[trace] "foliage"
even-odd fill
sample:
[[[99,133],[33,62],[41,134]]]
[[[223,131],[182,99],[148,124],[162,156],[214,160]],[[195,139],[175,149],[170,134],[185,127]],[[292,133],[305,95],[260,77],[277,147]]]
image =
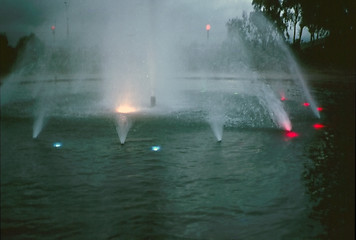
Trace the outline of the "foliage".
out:
[[[282,10],[282,5],[280,1],[278,0],[253,0],[252,3],[256,12],[262,12],[271,23],[273,23],[274,27],[279,31],[283,33],[286,29],[286,25],[283,23],[283,19],[281,18]]]
[[[297,28],[299,28],[299,43],[302,36],[303,27],[307,27],[311,37],[311,41],[328,36],[332,38],[336,38],[355,35],[355,25],[356,21],[355,12],[355,5],[352,0],[344,0],[340,1],[330,0],[253,0],[252,2],[255,11],[263,13],[275,26],[281,32],[288,38],[289,36],[289,29],[293,28],[293,43],[297,43],[296,34]]]
[[[79,48],[75,49],[69,45],[62,46],[62,47],[47,46],[34,34],[32,33],[27,36],[24,36],[19,39],[15,47],[11,47],[8,43],[7,35],[3,34],[0,34],[0,45],[1,49],[0,60],[0,77],[4,77],[11,72],[16,72],[23,75],[39,74],[48,72],[65,74],[70,73],[76,73],[80,71],[87,73],[95,73],[100,71],[100,55],[97,50],[99,49]]]
[[[16,50],[17,56],[15,64],[15,67],[21,67],[27,72],[34,72],[39,61],[43,56],[45,52],[45,47],[43,43],[35,34],[31,33],[30,35],[26,36],[20,38],[17,43],[15,48]]]
[[[226,25],[228,30],[228,41],[231,49],[238,48],[240,55],[240,61],[247,62],[250,69],[263,70],[274,70],[283,71],[288,69],[285,63],[289,62],[285,58],[287,57],[283,47],[284,38],[279,30],[275,26],[275,24],[269,22],[267,18],[260,12],[251,12],[248,17],[246,12],[243,12],[242,19],[238,18],[234,18],[229,20]]]
[[[356,54],[355,45],[356,40],[355,27],[356,20],[355,7],[351,0],[334,1],[330,0],[253,0],[254,11],[249,14],[243,13],[242,18],[234,18],[227,21],[228,37],[230,41],[235,41],[236,46],[242,42],[248,48],[252,46],[254,51],[254,56],[260,55],[265,57],[257,51],[264,53],[272,49],[274,44],[278,44],[280,37],[285,41],[292,36],[291,40],[286,43],[291,43],[292,47],[300,58],[307,64],[315,64],[319,67],[334,67],[355,70],[355,58]],[[304,28],[308,30],[310,35],[310,42],[302,41]]]
[[[9,73],[16,59],[16,50],[8,44],[8,40],[6,34],[2,33],[0,35],[0,77],[1,77]]]

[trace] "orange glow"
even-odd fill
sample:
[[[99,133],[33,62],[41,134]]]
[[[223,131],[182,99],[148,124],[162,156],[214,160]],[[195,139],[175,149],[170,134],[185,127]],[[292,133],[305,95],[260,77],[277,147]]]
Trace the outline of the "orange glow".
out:
[[[116,108],[116,112],[121,113],[129,113],[136,112],[137,110],[137,109],[128,105],[120,105],[120,106]]]
[[[207,24],[206,26],[206,30],[209,31],[211,28],[210,24]]]

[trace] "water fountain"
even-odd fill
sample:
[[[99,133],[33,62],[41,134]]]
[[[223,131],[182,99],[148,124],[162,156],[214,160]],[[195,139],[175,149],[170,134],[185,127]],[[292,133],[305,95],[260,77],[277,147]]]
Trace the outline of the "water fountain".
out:
[[[291,72],[295,74],[295,77],[293,78],[297,85],[299,85],[301,88],[307,101],[311,106],[311,109],[314,115],[318,118],[320,118],[320,115],[316,102],[310,93],[309,89],[306,83],[306,81],[301,69],[300,68],[292,54],[290,50],[282,40],[279,36],[278,41],[278,42],[281,47],[281,48],[287,57],[289,65]]]
[[[120,140],[120,143],[123,144],[125,143],[128,132],[132,125],[132,123],[131,119],[127,116],[123,114],[118,114],[116,121],[117,123],[116,129]]]
[[[218,142],[220,142],[222,141],[223,133],[223,129],[225,121],[224,116],[223,114],[211,113],[210,112],[210,116],[208,118],[208,122]]]
[[[198,65],[197,70],[189,70],[185,62],[189,53],[182,51],[191,43],[189,33],[169,31],[171,22],[168,16],[172,10],[168,8],[167,15],[163,16],[161,11],[157,10],[167,8],[167,4],[154,5],[147,3],[139,7],[128,5],[127,11],[135,10],[141,13],[141,17],[137,19],[127,16],[109,15],[110,23],[120,21],[132,24],[135,28],[109,24],[100,32],[104,36],[110,36],[103,39],[101,44],[97,51],[101,52],[101,71],[97,72],[96,80],[90,83],[82,77],[83,73],[77,73],[67,76],[63,75],[54,80],[59,82],[56,86],[52,86],[49,80],[35,82],[33,89],[41,88],[34,97],[38,101],[34,110],[33,139],[38,137],[46,121],[51,115],[64,116],[78,115],[83,116],[105,114],[114,112],[117,133],[121,144],[125,143],[129,131],[133,124],[131,114],[148,114],[179,115],[183,112],[186,120],[196,119],[209,124],[218,142],[222,141],[224,126],[240,126],[275,127],[287,131],[292,131],[292,124],[284,107],[274,90],[265,80],[263,73],[259,73],[253,64],[248,65],[241,61],[234,66],[232,71],[221,72],[223,62],[231,56],[226,53],[219,52],[221,60],[216,71],[205,65],[215,61],[217,55],[209,55],[209,51],[219,51],[220,45],[207,44],[204,36],[201,44],[191,50],[200,51],[201,57],[194,63]],[[291,72],[296,75],[296,81],[305,95],[316,117],[320,117],[313,99],[305,83],[302,73],[287,47],[278,39],[281,51],[288,59]],[[87,59],[72,55],[68,50],[69,59],[76,59],[79,71],[88,70],[83,68]],[[240,48],[245,54],[245,62],[253,62],[251,56],[254,50],[248,49],[241,44]],[[59,60],[46,56],[48,61],[57,66],[64,64]],[[42,69],[41,74],[51,74],[51,68]],[[78,83],[67,87],[66,82],[75,82],[79,79]],[[71,64],[70,69],[75,69],[75,62],[69,60]],[[74,97],[82,94],[86,97],[76,99]],[[211,30],[211,41],[213,37],[214,26]],[[54,99],[62,99],[51,105]],[[76,49],[74,44],[70,49]]]
[[[121,105],[115,109],[117,113],[116,116],[116,130],[120,140],[120,143],[123,144],[125,143],[127,135],[132,125],[132,120],[129,115],[132,113],[137,112],[137,109],[134,108],[128,105]]]
[[[38,137],[38,136],[42,130],[45,124],[45,118],[46,114],[44,109],[41,109],[40,112],[35,114],[34,119],[33,132],[33,136],[32,136],[34,139]]]
[[[315,190],[328,199],[330,191],[322,191],[329,181],[320,180],[322,187],[307,189],[309,179],[305,171],[312,171],[322,178],[326,175],[319,171],[325,158],[337,163],[335,152],[343,152],[343,143],[353,136],[339,133],[350,132],[342,119],[334,122],[333,110],[344,104],[337,112],[353,116],[346,106],[348,101],[334,101],[333,96],[343,99],[344,94],[339,87],[337,93],[317,86],[310,93],[299,65],[282,42],[275,41],[275,51],[248,45],[231,39],[216,40],[218,24],[213,19],[220,11],[205,11],[204,5],[223,1],[156,1],[155,12],[149,7],[150,0],[101,1],[71,1],[71,10],[79,9],[77,16],[71,16],[71,42],[62,42],[60,19],[56,29],[57,50],[35,61],[30,74],[23,70],[28,66],[21,66],[1,84],[1,127],[2,185],[9,200],[5,206],[4,231],[18,239],[43,237],[43,227],[50,227],[49,238],[98,239],[184,239],[287,238],[292,235],[311,240],[322,235],[324,229],[313,216]],[[315,102],[310,94],[315,92],[328,109],[322,115],[325,121],[316,122]],[[303,151],[311,145],[310,157]],[[321,147],[331,147],[330,155]],[[208,39],[205,26],[210,23]],[[311,104],[308,108],[301,104],[306,101]],[[203,17],[196,29],[192,26]],[[338,139],[347,139],[337,145]],[[50,38],[52,33],[47,26]],[[222,18],[225,24],[228,18]]]

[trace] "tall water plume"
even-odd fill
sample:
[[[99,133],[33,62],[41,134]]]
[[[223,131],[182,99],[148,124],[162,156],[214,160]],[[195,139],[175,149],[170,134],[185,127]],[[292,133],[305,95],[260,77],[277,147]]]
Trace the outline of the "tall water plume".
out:
[[[250,46],[240,33],[225,39],[225,24],[228,18],[237,15],[226,9],[220,9],[220,4],[210,2],[203,5],[200,1],[152,1],[135,0],[124,2],[110,1],[100,4],[94,1],[82,2],[72,2],[68,12],[71,20],[70,35],[66,37],[58,19],[55,42],[51,39],[47,42],[48,50],[36,62],[31,76],[34,81],[27,85],[31,90],[35,105],[33,112],[35,118],[33,135],[37,136],[45,122],[54,114],[59,116],[111,113],[115,112],[118,134],[122,136],[120,141],[124,142],[132,123],[129,115],[118,112],[117,109],[123,106],[135,109],[136,113],[180,114],[176,112],[203,112],[200,119],[209,123],[217,139],[222,140],[223,129],[227,122],[238,122],[237,118],[244,118],[245,109],[236,105],[247,102],[249,114],[254,111],[261,111],[252,118],[246,117],[249,121],[258,121],[267,119],[276,127],[291,131],[292,126],[287,113],[268,81],[268,76],[264,73],[274,62],[276,66],[287,66],[274,69],[278,75],[282,71],[288,71],[296,74],[298,81],[314,111],[316,107],[304,81],[302,73],[292,55],[280,38],[274,38],[274,49]],[[211,26],[209,38],[207,38],[205,26],[208,22]],[[54,37],[47,22],[47,37]],[[156,99],[155,108],[150,108],[150,99]],[[2,87],[6,88],[14,78],[9,78]],[[260,20],[262,26],[272,26],[266,21]],[[81,9],[80,14],[74,16],[75,9]],[[255,42],[258,46],[265,45]],[[233,116],[232,111],[238,112]]]

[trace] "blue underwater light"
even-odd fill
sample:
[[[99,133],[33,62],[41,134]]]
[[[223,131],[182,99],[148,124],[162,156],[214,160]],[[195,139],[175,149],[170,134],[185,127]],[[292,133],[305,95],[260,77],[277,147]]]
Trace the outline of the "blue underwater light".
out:
[[[62,143],[60,142],[55,142],[54,144],[53,142],[53,147],[58,148],[62,147]]]
[[[151,150],[156,152],[159,151],[160,151],[161,147],[159,146],[153,146],[152,145]]]

